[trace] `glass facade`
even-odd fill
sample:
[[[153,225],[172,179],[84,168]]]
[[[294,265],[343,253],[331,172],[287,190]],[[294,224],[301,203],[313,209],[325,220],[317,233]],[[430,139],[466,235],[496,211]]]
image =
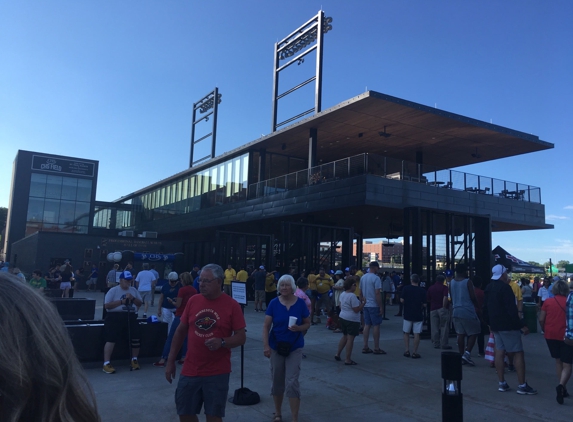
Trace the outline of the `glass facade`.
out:
[[[122,202],[122,204],[131,204],[133,213],[125,214],[122,221],[123,227],[139,227],[146,222],[163,219],[173,215],[186,214],[202,209],[247,199],[249,160],[249,154],[244,154],[196,173],[183,176],[162,186]],[[131,220],[132,216],[136,218],[128,224],[126,219]]]
[[[39,231],[52,231],[84,234],[88,232],[90,205],[92,194],[92,180],[79,178],[37,173],[32,173],[31,177],[26,224],[26,235]]]

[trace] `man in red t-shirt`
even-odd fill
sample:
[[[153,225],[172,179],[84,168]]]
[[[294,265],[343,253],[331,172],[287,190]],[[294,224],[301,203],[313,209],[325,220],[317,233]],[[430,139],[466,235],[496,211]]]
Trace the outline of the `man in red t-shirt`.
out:
[[[449,333],[449,317],[448,288],[444,283],[446,278],[442,275],[438,275],[435,282],[427,291],[427,300],[430,304],[430,314],[431,338],[434,348],[441,348],[447,350],[452,349],[452,347],[448,345]]]
[[[222,293],[222,285],[224,278],[224,271],[219,265],[211,264],[204,266],[199,279],[200,295],[194,296],[189,300],[181,317],[181,322],[175,333],[165,370],[166,378],[170,384],[175,377],[175,361],[186,335],[188,339],[188,351],[177,387],[175,400],[180,421],[185,422],[198,421],[197,416],[203,406],[209,422],[221,421],[225,414],[231,367],[231,349],[242,345],[246,342],[245,321],[239,304],[231,297]]]

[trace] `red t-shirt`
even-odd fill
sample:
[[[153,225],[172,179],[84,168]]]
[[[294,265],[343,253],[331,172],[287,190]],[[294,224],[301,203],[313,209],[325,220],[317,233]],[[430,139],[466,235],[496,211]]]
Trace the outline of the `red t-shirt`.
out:
[[[175,316],[180,317],[181,317],[186,307],[186,305],[188,301],[192,296],[197,294],[197,292],[195,288],[191,285],[187,285],[179,289],[177,297],[178,297],[182,298],[181,305],[177,308],[175,312]]]
[[[221,348],[211,352],[205,345],[205,341],[213,337],[218,338],[230,337],[234,332],[246,327],[244,317],[240,306],[236,300],[225,294],[221,294],[216,300],[209,300],[200,294],[196,294],[189,300],[180,321],[189,325],[188,332],[188,351],[182,371],[182,375],[191,377],[202,376],[211,376],[231,373],[231,350],[227,348]]]
[[[566,307],[566,297],[562,296],[556,296],[553,298],[548,298],[543,302],[542,311],[546,312],[544,331],[544,338],[549,339],[563,341],[566,328],[566,315],[565,311]]]

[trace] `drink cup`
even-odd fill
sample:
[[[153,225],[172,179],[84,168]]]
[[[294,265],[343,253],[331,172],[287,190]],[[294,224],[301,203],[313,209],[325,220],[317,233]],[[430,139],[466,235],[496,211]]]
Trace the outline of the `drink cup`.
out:
[[[295,325],[296,325],[298,318],[293,316],[290,316],[289,319],[289,325],[287,326],[291,327]]]

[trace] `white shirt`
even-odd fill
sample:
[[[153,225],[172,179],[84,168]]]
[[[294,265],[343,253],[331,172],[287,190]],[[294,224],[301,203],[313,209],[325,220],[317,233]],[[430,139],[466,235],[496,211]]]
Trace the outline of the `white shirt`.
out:
[[[155,276],[151,271],[147,270],[142,270],[144,271],[139,272],[135,280],[139,283],[138,287],[138,291],[151,291],[152,287],[152,282],[156,280]]]
[[[354,312],[352,308],[361,305],[359,300],[354,293],[349,292],[345,291],[340,296],[340,309],[341,307],[340,318],[341,318],[347,321],[360,322],[360,313]]]

